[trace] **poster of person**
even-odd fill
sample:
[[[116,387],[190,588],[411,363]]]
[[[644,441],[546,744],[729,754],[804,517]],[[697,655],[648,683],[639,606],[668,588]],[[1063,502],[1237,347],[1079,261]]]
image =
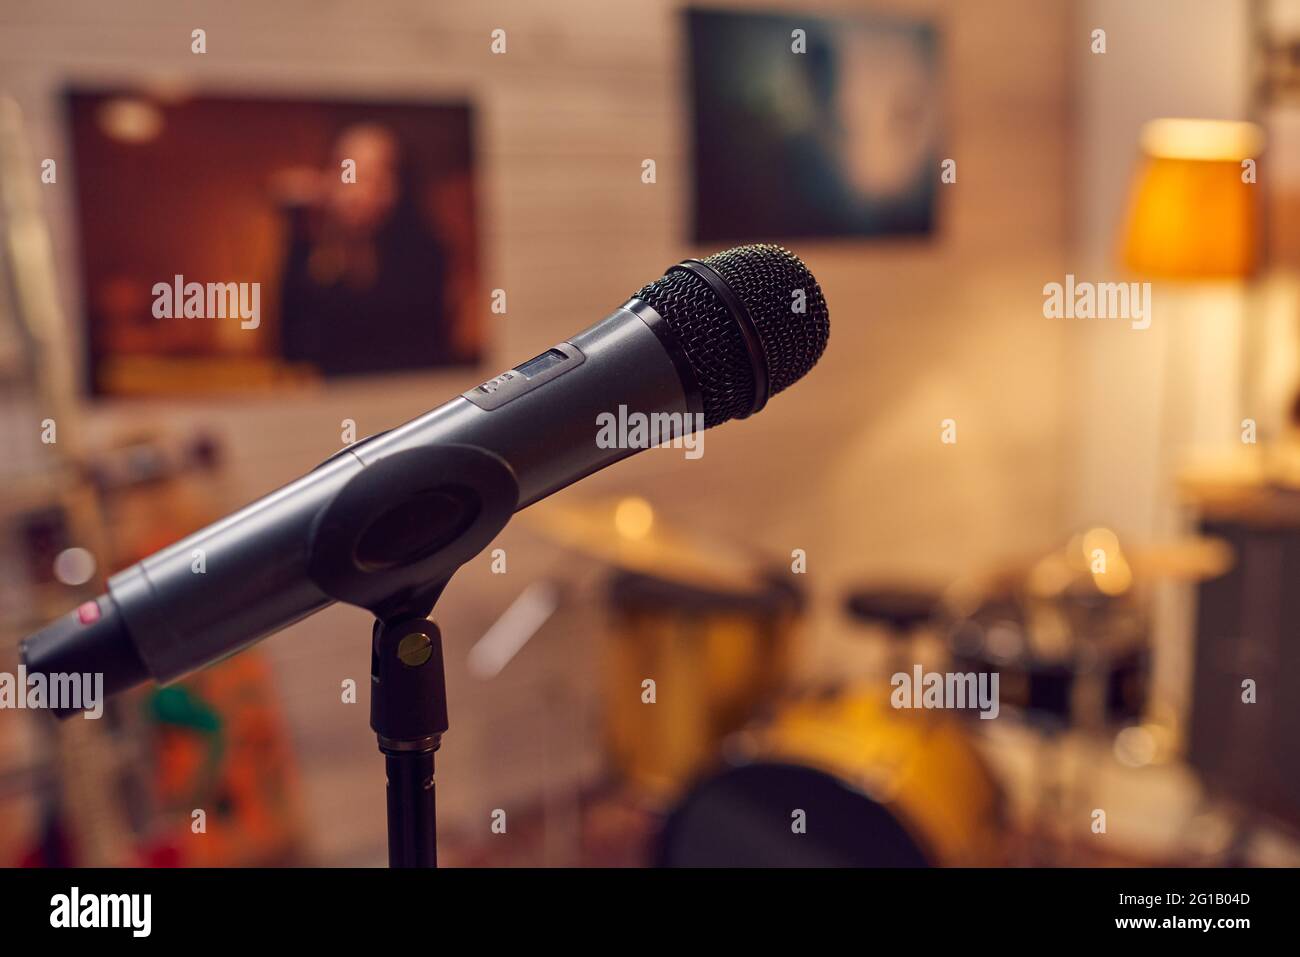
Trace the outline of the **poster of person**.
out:
[[[76,89],[67,94],[76,189],[83,306],[87,327],[89,391],[98,395],[211,393],[275,388],[289,382],[476,363],[480,353],[471,109],[464,103],[375,102],[245,98]]]
[[[700,242],[756,240],[768,238],[917,235],[932,232],[936,189],[940,179],[941,97],[937,30],[926,22],[870,16],[825,18],[802,14],[748,13],[693,9],[686,11],[694,157],[694,238]]]

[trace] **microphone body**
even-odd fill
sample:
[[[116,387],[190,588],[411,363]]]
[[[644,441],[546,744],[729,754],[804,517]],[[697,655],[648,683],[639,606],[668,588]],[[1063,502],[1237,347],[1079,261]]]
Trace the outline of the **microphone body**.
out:
[[[109,578],[108,592],[22,642],[21,652],[28,671],[49,675],[100,672],[105,695],[148,680],[168,682],[232,653],[341,599],[381,615],[422,599],[428,608],[453,570],[486,546],[513,513],[641,449],[599,441],[601,416],[641,415],[658,425],[658,442],[756,413],[769,398],[803,376],[821,356],[829,334],[828,312],[817,282],[798,258],[777,246],[753,245],[676,265],[596,325],[411,421],[345,448],[303,477]]]
[[[663,339],[662,319],[647,305],[633,300],[597,324],[540,355],[410,421],[341,450],[310,473],[110,577],[107,595],[99,597],[97,620],[87,623],[85,607],[51,628],[82,636],[87,625],[98,625],[106,636],[124,626],[138,659],[122,669],[105,659],[105,692],[110,693],[149,677],[164,683],[238,650],[323,608],[333,601],[305,573],[312,528],[322,510],[355,474],[394,454],[415,448],[449,444],[475,446],[501,459],[516,477],[519,509],[635,452],[636,448],[602,448],[597,442],[597,416],[625,405],[629,412],[680,414],[679,422],[700,409],[698,395],[692,395]],[[42,643],[43,632],[24,643],[29,670],[56,674],[65,670],[59,660],[62,647]]]

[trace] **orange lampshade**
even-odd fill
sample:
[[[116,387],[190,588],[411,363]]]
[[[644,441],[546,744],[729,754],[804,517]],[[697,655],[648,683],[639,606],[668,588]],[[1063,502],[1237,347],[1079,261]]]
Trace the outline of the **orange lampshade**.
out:
[[[1258,259],[1257,185],[1246,179],[1242,160],[1256,160],[1263,144],[1262,131],[1252,123],[1164,118],[1146,123],[1142,132],[1143,162],[1137,174],[1131,198],[1123,246],[1123,258],[1128,268],[1147,278],[1186,279],[1243,278],[1253,273]]]

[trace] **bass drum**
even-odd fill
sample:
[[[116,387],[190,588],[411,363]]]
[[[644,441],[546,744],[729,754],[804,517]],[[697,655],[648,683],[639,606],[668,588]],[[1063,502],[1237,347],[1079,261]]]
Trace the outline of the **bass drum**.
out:
[[[855,691],[795,702],[781,709],[773,721],[744,735],[739,746],[749,757],[700,781],[668,816],[655,855],[660,866],[714,867],[829,866],[854,867],[987,866],[1003,864],[1004,802],[999,786],[958,720],[929,711],[895,710],[877,692]]]

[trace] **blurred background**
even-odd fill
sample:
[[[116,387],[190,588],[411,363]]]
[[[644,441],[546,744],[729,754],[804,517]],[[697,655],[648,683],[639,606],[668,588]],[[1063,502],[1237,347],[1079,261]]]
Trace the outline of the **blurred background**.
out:
[[[16,672],[18,640],[102,590],[111,573],[293,479],[351,442],[404,421],[593,323],[677,260],[745,241],[786,242],[818,276],[834,320],[830,347],[814,372],[750,424],[710,431],[698,462],[668,448],[643,453],[528,510],[454,579],[437,611],[446,647],[451,729],[438,756],[441,859],[449,865],[851,864],[1300,865],[1300,648],[1293,642],[1300,564],[1300,8],[1298,0],[1030,0],[767,3],[442,2],[41,3],[9,0],[0,18],[0,672]],[[0,709],[0,865],[382,865],[386,857],[382,763],[368,724],[368,614],[337,605],[180,684],[131,693],[95,722]],[[891,675],[998,673],[998,715],[890,707]],[[1074,306],[1077,284],[1138,283],[1110,319]],[[1071,306],[1052,311],[1050,283]]]

